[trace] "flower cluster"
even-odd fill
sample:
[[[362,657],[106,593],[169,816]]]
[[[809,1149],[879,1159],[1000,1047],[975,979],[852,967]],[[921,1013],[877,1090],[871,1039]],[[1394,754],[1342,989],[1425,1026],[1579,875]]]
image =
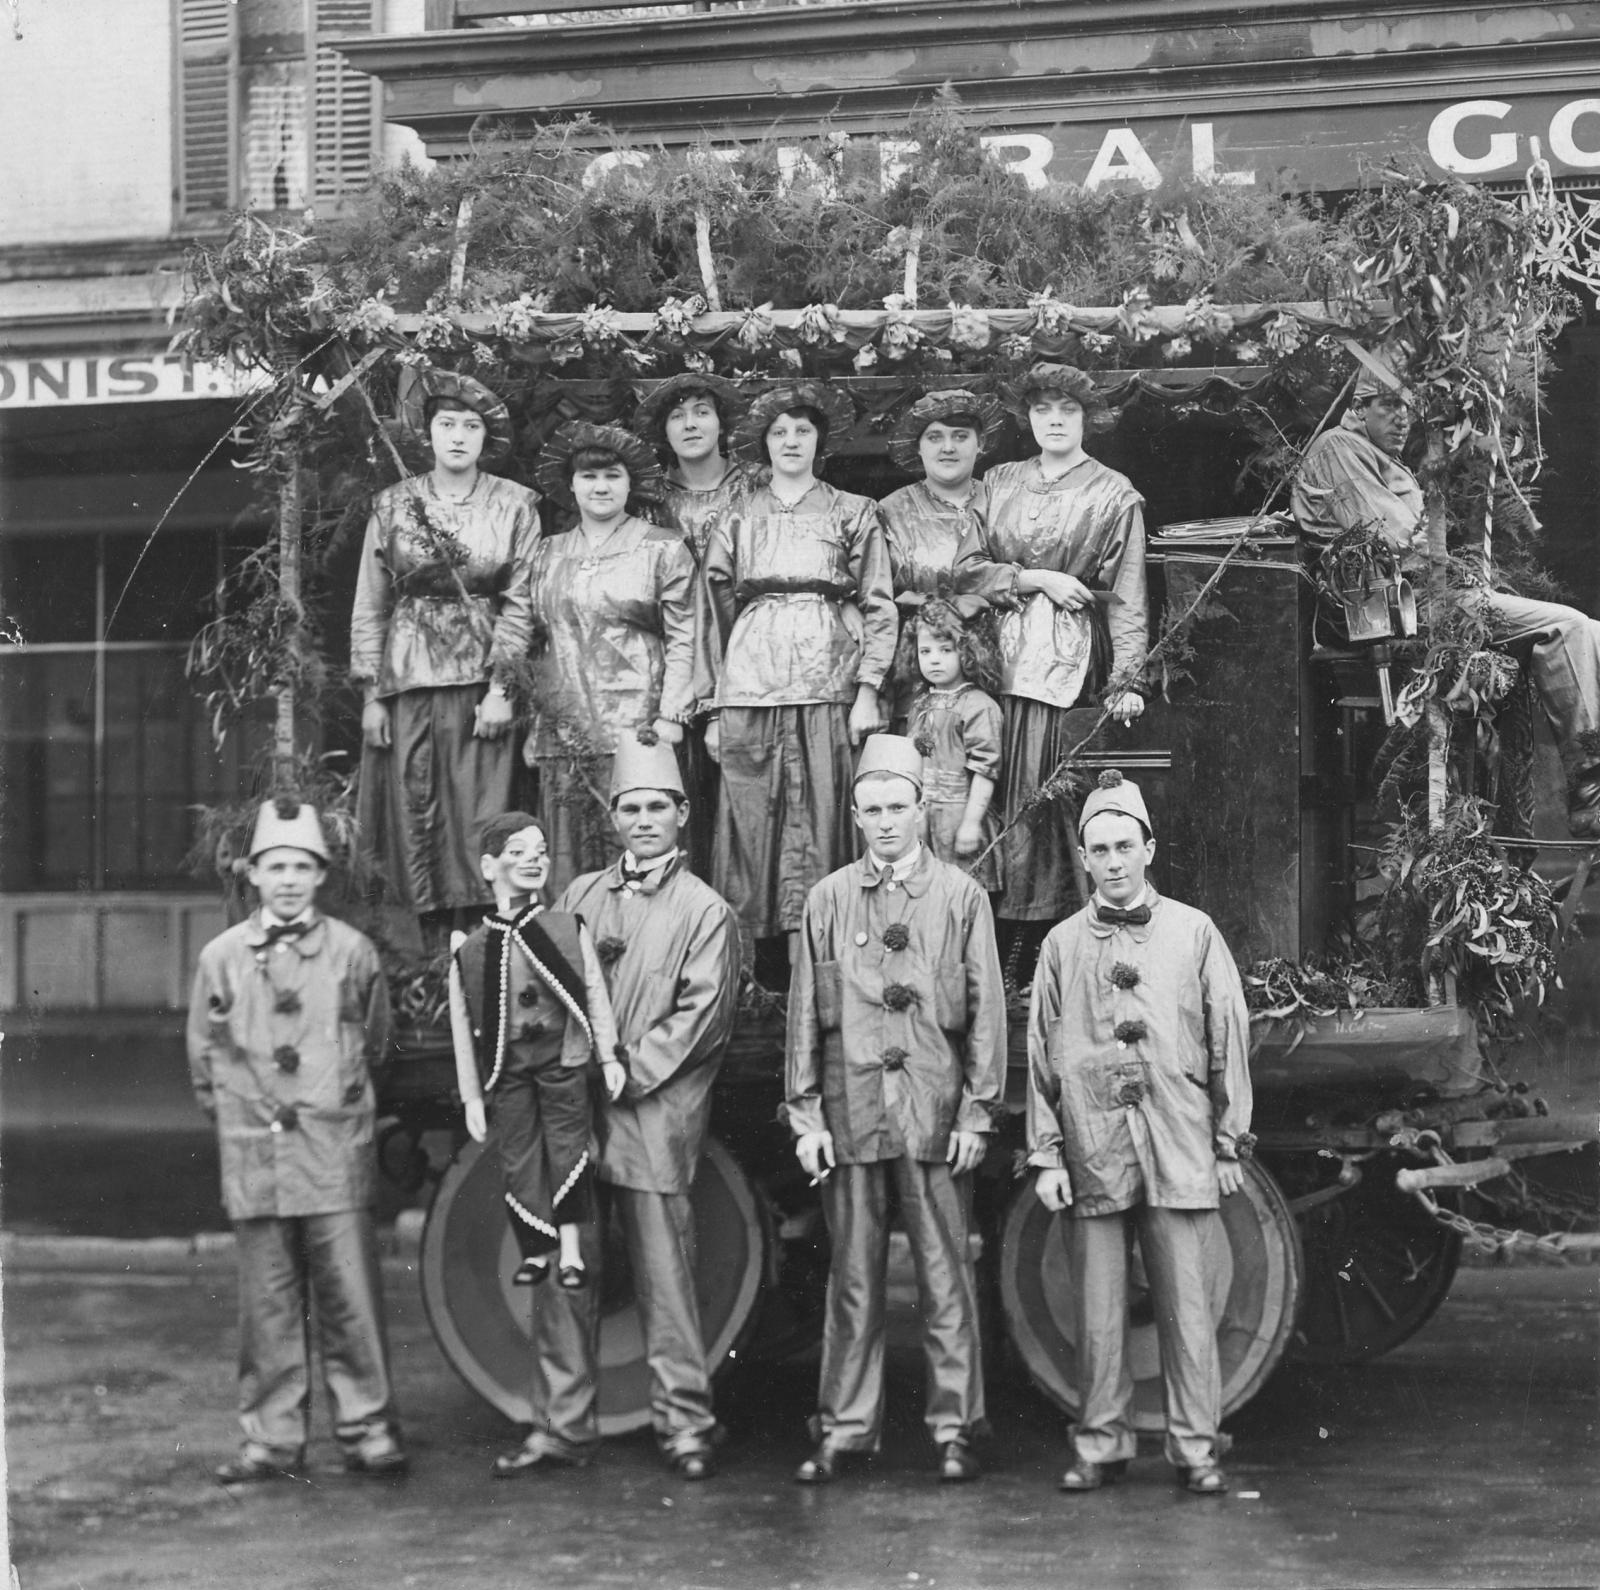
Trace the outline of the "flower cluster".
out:
[[[931,734],[925,730],[921,730],[914,736],[913,741],[914,748],[924,757],[931,757],[934,751],[934,743]]]
[[[1116,1096],[1118,1104],[1127,1107],[1139,1106],[1145,1096],[1144,1084],[1139,1079],[1126,1079],[1121,1083]]]
[[[278,1069],[287,1074],[294,1074],[300,1068],[301,1058],[297,1049],[290,1045],[280,1045],[273,1050],[273,1060]]]
[[[613,966],[623,955],[627,947],[624,939],[613,935],[604,937],[597,942],[596,952],[603,966]]]
[[[1114,1029],[1114,1037],[1121,1046],[1142,1041],[1148,1036],[1148,1030],[1144,1021],[1136,1019],[1119,1022]]]
[[[1110,976],[1112,984],[1119,989],[1128,990],[1138,986],[1142,979],[1137,968],[1124,961],[1117,961],[1112,966]]]
[[[991,339],[991,329],[989,317],[985,310],[968,305],[958,305],[951,303],[950,343],[954,347],[969,351],[980,351],[988,347]]]
[[[894,1046],[885,1049],[882,1054],[882,1062],[886,1071],[897,1071],[903,1069],[909,1057],[908,1051],[898,1046]]]
[[[886,949],[899,952],[907,947],[910,939],[909,930],[906,924],[898,922],[889,925],[884,931],[883,940]]]
[[[909,985],[901,983],[890,983],[885,985],[883,993],[883,1004],[889,1011],[899,1012],[907,1010],[919,997],[916,989]]]

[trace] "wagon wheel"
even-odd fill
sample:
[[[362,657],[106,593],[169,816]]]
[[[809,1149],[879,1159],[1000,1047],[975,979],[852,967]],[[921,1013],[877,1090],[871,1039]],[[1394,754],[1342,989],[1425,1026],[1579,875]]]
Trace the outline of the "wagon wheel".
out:
[[[504,1211],[501,1172],[495,1160],[470,1141],[461,1149],[440,1182],[426,1220],[421,1245],[421,1282],[428,1318],[444,1356],[466,1383],[512,1420],[525,1424],[532,1418],[528,1394],[531,1346],[530,1306],[538,1306],[540,1289],[513,1288],[510,1281],[519,1259]],[[764,1270],[768,1238],[762,1211],[743,1172],[720,1144],[709,1140],[691,1194],[697,1232],[697,1294],[710,1365],[720,1367],[751,1321]],[[600,1332],[599,1426],[603,1435],[616,1435],[648,1425],[650,1378],[623,1238],[613,1215],[606,1222]]]
[[[1311,1202],[1315,1194],[1293,1200],[1305,1255],[1305,1294],[1290,1353],[1298,1361],[1327,1366],[1370,1361],[1406,1340],[1430,1318],[1450,1289],[1460,1258],[1461,1237],[1432,1220],[1415,1199],[1396,1190],[1393,1177],[1403,1161],[1387,1154],[1362,1166],[1361,1180],[1334,1196]],[[1295,1170],[1284,1166],[1285,1184],[1297,1192]]]
[[[1208,1255],[1218,1339],[1225,1416],[1242,1406],[1260,1389],[1281,1358],[1293,1329],[1301,1283],[1301,1247],[1288,1206],[1268,1172],[1252,1161],[1241,1192],[1220,1201],[1224,1240]],[[1009,1335],[1033,1381],[1057,1405],[1075,1415],[1078,1405],[1073,1286],[1064,1225],[1073,1216],[1051,1214],[1026,1186],[1014,1199],[1006,1219],[1000,1261],[1001,1302]],[[1131,1338],[1128,1359],[1134,1382],[1133,1422],[1137,1430],[1159,1433],[1164,1427],[1163,1398],[1156,1328],[1136,1249],[1129,1304]]]

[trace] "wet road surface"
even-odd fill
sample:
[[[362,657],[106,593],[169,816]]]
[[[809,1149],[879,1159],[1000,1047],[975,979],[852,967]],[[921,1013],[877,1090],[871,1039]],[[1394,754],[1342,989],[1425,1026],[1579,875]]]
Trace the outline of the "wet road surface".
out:
[[[435,1587],[469,1590],[535,1586],[1006,1590],[1037,1586],[1270,1587],[1595,1585],[1599,1577],[1595,1268],[1463,1270],[1437,1317],[1407,1345],[1361,1370],[1286,1369],[1231,1423],[1236,1494],[1221,1501],[1184,1496],[1155,1452],[1142,1456],[1124,1482],[1095,1495],[1066,1497],[1053,1488],[1066,1459],[1062,1417],[1010,1375],[991,1374],[994,1437],[982,1449],[987,1472],[973,1487],[940,1487],[919,1417],[920,1373],[907,1313],[898,1315],[885,1452],[865,1471],[816,1492],[794,1485],[816,1374],[807,1364],[745,1370],[722,1389],[721,1410],[732,1434],[721,1476],[697,1486],[669,1477],[645,1434],[612,1441],[591,1470],[491,1483],[487,1467],[515,1433],[456,1379],[435,1348],[404,1260],[387,1264],[396,1376],[415,1472],[399,1481],[345,1477],[320,1412],[308,1479],[229,1491],[209,1480],[210,1467],[233,1450],[234,1274],[226,1253],[197,1259],[182,1273],[67,1272],[14,1261],[5,1272],[6,1407],[13,1546],[26,1590],[54,1587]]]

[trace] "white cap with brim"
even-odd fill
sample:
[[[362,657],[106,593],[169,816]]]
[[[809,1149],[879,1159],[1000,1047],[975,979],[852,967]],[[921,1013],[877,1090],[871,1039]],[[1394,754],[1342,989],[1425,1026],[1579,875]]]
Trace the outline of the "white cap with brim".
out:
[[[1138,786],[1127,780],[1117,769],[1102,771],[1095,788],[1090,791],[1081,808],[1078,823],[1080,838],[1092,817],[1109,813],[1133,818],[1142,824],[1147,834],[1153,834],[1153,826],[1144,800]]]
[[[923,757],[911,739],[904,736],[880,733],[869,735],[864,742],[859,762],[853,778],[853,786],[870,775],[890,775],[906,778],[916,786],[920,795],[923,784]]]
[[[327,865],[331,858],[315,808],[289,797],[266,801],[260,809],[256,821],[249,857],[252,862],[265,851],[276,848],[294,848],[310,853]]]
[[[666,743],[644,744],[631,734],[624,734],[619,741],[613,764],[610,785],[610,798],[613,802],[621,795],[637,789],[654,789],[677,795],[681,801],[687,797],[673,748]]]

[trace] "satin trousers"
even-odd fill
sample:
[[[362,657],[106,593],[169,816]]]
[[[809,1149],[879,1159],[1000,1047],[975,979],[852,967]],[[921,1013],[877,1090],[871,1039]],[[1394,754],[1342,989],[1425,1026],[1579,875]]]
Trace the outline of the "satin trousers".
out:
[[[281,1452],[302,1453],[310,1431],[312,1338],[314,1334],[337,1440],[352,1449],[368,1434],[395,1425],[376,1238],[371,1212],[364,1209],[298,1217],[269,1217],[235,1222],[239,1285],[240,1347],[240,1420],[245,1437]]]
[[[1074,1281],[1078,1376],[1082,1402],[1072,1439],[1078,1460],[1101,1464],[1132,1459],[1137,1441],[1130,1417],[1134,1386],[1127,1364],[1128,1280],[1133,1235],[1137,1233],[1151,1294],[1159,1342],[1167,1427],[1164,1451],[1174,1466],[1193,1467],[1215,1461],[1221,1410],[1221,1383],[1216,1334],[1205,1273],[1205,1242],[1223,1242],[1218,1211],[1140,1206],[1104,1216],[1066,1216]]]
[[[838,1165],[823,1182],[822,1202],[832,1244],[819,1395],[819,1419],[824,1438],[846,1450],[876,1450],[880,1442],[884,1399],[884,1361],[890,1188],[896,1194],[914,1263],[923,1320],[926,1369],[926,1423],[937,1444],[968,1436],[985,1418],[975,1282],[968,1245],[968,1189],[956,1184],[947,1165],[902,1157],[884,1162]]]
[[[643,1330],[651,1381],[652,1420],[660,1447],[668,1453],[696,1447],[715,1423],[709,1370],[704,1349],[694,1277],[695,1238],[690,1197],[607,1186],[601,1200],[612,1203],[622,1223]],[[568,1293],[552,1286],[539,1287],[534,1306],[532,1399],[535,1432],[553,1451],[579,1453],[599,1440],[596,1405],[601,1249],[595,1224],[583,1230],[583,1248],[592,1283],[582,1291]]]
[[[1569,607],[1500,592],[1487,592],[1482,599],[1496,643],[1514,650],[1531,643],[1530,673],[1556,736],[1573,767],[1580,770],[1600,761],[1600,746],[1577,747],[1573,743],[1586,734],[1592,740],[1600,725],[1600,623]]]

